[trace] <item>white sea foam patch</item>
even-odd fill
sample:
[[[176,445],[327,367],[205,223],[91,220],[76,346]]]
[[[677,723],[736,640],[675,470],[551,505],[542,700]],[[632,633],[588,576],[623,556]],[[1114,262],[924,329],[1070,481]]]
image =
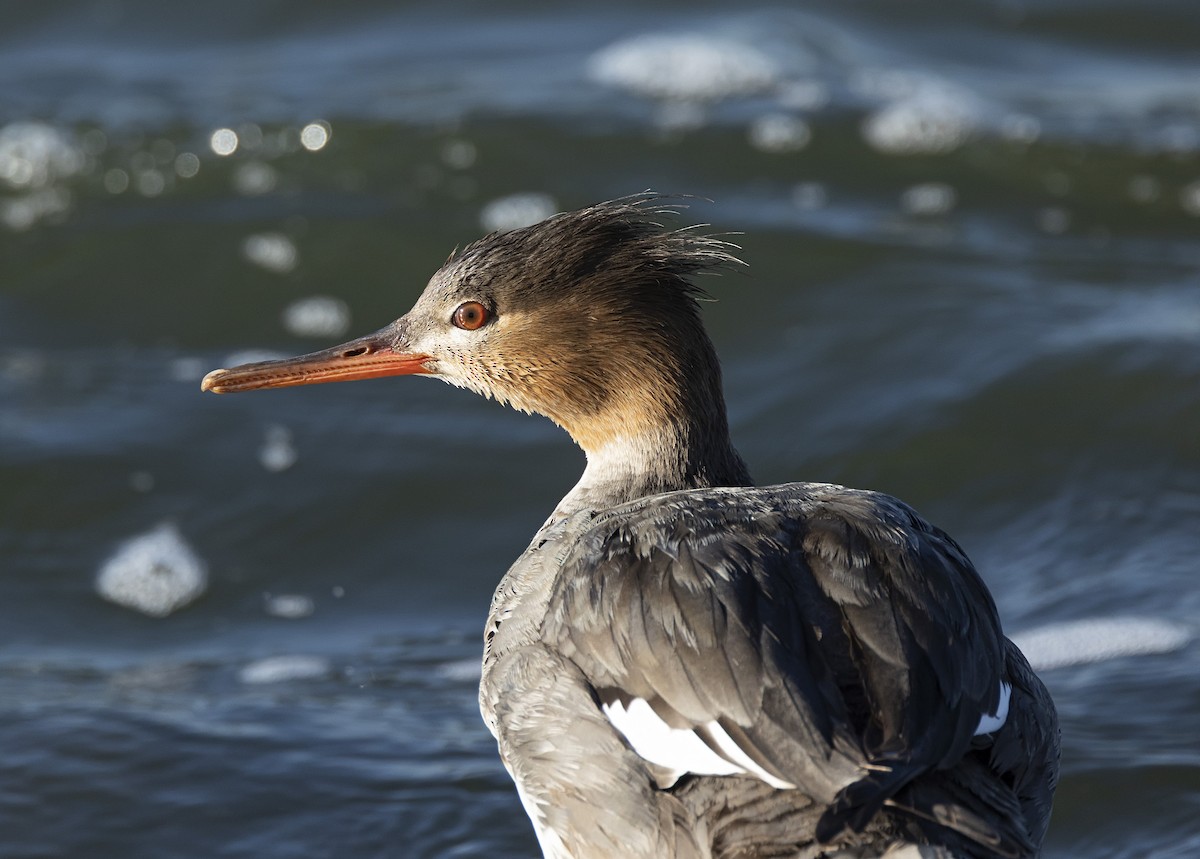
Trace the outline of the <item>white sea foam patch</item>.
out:
[[[588,62],[588,74],[594,80],[602,84],[627,90],[641,96],[672,100],[711,101],[763,91],[778,84],[780,72],[770,57],[750,45],[730,39],[696,34],[640,35],[615,43],[594,54]]]
[[[471,682],[477,682],[481,675],[481,664],[477,658],[473,658],[444,663],[439,666],[437,670],[440,675],[452,681]]]
[[[249,262],[267,270],[282,274],[294,270],[298,261],[298,251],[294,242],[285,234],[274,232],[249,235],[242,243],[242,255]]]
[[[273,472],[282,472],[293,466],[298,458],[298,453],[294,443],[292,433],[288,428],[281,425],[271,425],[266,428],[263,442],[259,450],[259,462],[267,470]]]
[[[557,203],[550,195],[539,192],[521,192],[493,200],[486,204],[480,212],[480,224],[488,232],[504,232],[535,224],[553,215],[557,208]]]
[[[287,619],[302,619],[312,615],[315,610],[315,603],[311,597],[301,594],[265,594],[264,599],[264,610],[271,616]]]
[[[187,543],[174,525],[164,524],[146,533],[124,542],[99,571],[95,584],[97,593],[104,599],[153,617],[164,617],[198,599],[207,588],[208,573],[205,563]]]
[[[58,180],[76,175],[84,168],[85,154],[72,136],[65,132],[45,123],[21,121],[0,127],[0,183],[17,190],[29,190],[43,188]]]
[[[891,103],[869,116],[863,125],[863,137],[874,148],[887,154],[940,154],[952,151],[965,143],[974,129],[976,121],[967,105],[941,97],[925,96],[911,98]]]
[[[798,151],[804,148],[811,140],[812,134],[810,127],[802,118],[786,114],[774,113],[759,118],[751,124],[748,134],[751,145],[762,151],[774,153],[785,153]]]
[[[349,330],[351,322],[349,306],[340,299],[327,296],[313,296],[295,301],[284,310],[282,316],[284,327],[293,335],[305,337],[341,337]]]
[[[1129,617],[1109,617],[1050,624],[1014,634],[1010,638],[1020,648],[1036,671],[1105,661],[1122,657],[1168,653],[1183,649],[1196,635],[1191,627],[1178,622],[1157,618]]]
[[[239,671],[239,678],[244,684],[257,685],[287,682],[320,678],[329,675],[332,671],[331,663],[323,657],[304,655],[281,655],[257,660],[246,665]]]
[[[867,143],[880,152],[893,155],[942,154],[955,150],[967,141],[984,120],[984,110],[979,98],[972,92],[958,85],[927,74],[894,70],[889,71],[870,70],[860,73],[851,85],[866,98],[882,98],[883,104],[869,115],[862,124],[862,134]]]
[[[16,192],[15,196],[0,198],[0,225],[16,232],[28,230],[42,221],[51,219],[70,210],[72,203],[71,192],[60,183],[82,172],[86,164],[86,153],[74,135],[45,123],[22,121],[0,126],[0,188]]]

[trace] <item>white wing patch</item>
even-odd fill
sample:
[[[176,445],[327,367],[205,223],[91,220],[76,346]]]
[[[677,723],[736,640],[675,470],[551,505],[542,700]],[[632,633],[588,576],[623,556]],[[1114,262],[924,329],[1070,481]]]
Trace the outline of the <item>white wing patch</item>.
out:
[[[695,730],[673,728],[660,718],[646,700],[634,697],[627,707],[619,700],[601,706],[610,722],[642,758],[669,771],[668,787],[684,774],[711,775],[749,774],[779,789],[795,788],[794,784],[784,781],[765,770],[748,755],[715,720],[700,727],[710,742],[702,738]],[[1011,697],[1011,685],[1001,680],[999,699],[996,712],[982,715],[974,736],[989,734],[1000,729],[1006,723]]]
[[[705,727],[710,738],[720,749],[724,756],[740,766],[742,772],[756,776],[765,782],[778,789],[795,789],[796,785],[778,778],[767,771],[749,757],[716,721],[712,721]]]
[[[601,706],[604,713],[633,749],[645,760],[671,771],[671,784],[684,774],[711,775],[750,774],[777,788],[793,788],[793,784],[783,781],[764,770],[743,751],[715,720],[701,727],[721,753],[717,753],[693,730],[673,728],[661,719],[644,699],[634,698],[626,708],[620,700]]]
[[[978,726],[973,735],[978,736],[992,733],[1000,729],[1006,721],[1009,709],[1011,694],[1011,685],[1001,680],[999,702],[994,714],[984,714],[981,718]]]

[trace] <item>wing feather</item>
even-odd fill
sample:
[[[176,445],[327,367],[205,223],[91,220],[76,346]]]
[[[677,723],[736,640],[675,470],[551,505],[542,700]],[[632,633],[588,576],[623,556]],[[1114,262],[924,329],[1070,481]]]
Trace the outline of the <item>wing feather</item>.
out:
[[[886,496],[817,484],[793,484],[756,490],[695,490],[640,499],[595,518],[586,534],[565,552],[542,635],[580,668],[591,684],[606,694],[645,699],[671,727],[703,731],[714,722],[756,767],[832,806],[823,831],[834,834],[844,825],[859,826],[920,772],[952,765],[968,750],[981,715],[994,711],[1004,664],[1003,640],[994,604],[961,548],[903,504]],[[708,736],[707,745],[721,755],[720,741]]]

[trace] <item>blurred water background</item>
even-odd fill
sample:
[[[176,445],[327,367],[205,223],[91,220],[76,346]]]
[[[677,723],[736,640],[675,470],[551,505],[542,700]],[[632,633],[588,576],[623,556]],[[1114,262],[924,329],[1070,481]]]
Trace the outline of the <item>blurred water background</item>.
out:
[[[1064,737],[1064,769],[1047,857],[1191,857],[1200,855],[1200,233],[1200,12],[1192,0],[973,0],[959,3],[817,0],[803,4],[478,2],[322,3],[303,0],[169,4],[148,0],[0,3],[0,857],[517,857],[537,854],[529,825],[475,708],[480,632],[494,583],[582,468],[582,456],[555,427],[428,381],[390,380],[222,398],[198,392],[203,372],[253,355],[306,352],[379,327],[403,312],[450,250],[486,232],[647,188],[701,195],[683,217],[741,235],[747,271],[711,282],[706,317],[723,359],[734,434],[760,482],[815,479],[889,491],[911,502],[965,545],[1058,702]]]

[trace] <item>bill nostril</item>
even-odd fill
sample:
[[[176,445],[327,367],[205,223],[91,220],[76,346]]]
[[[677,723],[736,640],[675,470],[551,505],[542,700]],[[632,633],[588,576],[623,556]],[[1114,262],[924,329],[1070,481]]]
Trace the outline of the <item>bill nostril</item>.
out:
[[[365,346],[360,346],[355,348],[347,350],[342,353],[342,358],[350,358],[362,356],[370,350]]]

